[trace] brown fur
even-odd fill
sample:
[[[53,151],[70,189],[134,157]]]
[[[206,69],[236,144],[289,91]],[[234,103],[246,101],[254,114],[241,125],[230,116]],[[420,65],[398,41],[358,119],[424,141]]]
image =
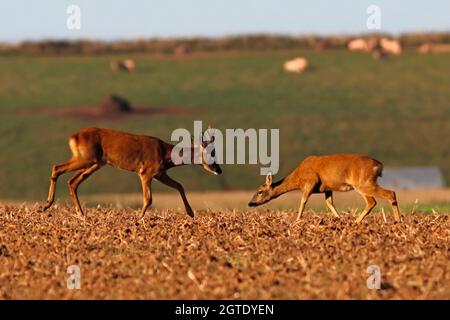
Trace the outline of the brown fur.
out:
[[[143,206],[141,212],[141,220],[144,216],[147,209],[151,204],[152,200],[151,189],[151,182],[154,178],[166,185],[179,191],[188,214],[193,217],[194,213],[188,202],[182,185],[168,176],[166,171],[175,166],[171,159],[171,153],[174,146],[159,139],[151,136],[137,135],[109,129],[95,128],[89,128],[81,130],[69,137],[69,145],[72,152],[72,158],[66,163],[53,166],[47,203],[42,210],[46,211],[53,204],[57,178],[62,174],[72,171],[78,171],[68,183],[69,190],[77,212],[83,214],[77,195],[77,188],[86,178],[106,164],[122,169],[137,173],[140,177],[143,191]],[[201,165],[205,170],[217,174],[221,173],[220,167],[215,163],[210,165],[205,163],[202,156]],[[199,147],[204,149],[206,143]],[[191,155],[195,154],[192,149]]]
[[[255,206],[263,204],[287,192],[294,190],[302,190],[303,194],[297,218],[297,220],[301,217],[306,203],[310,195],[314,193],[324,193],[326,203],[335,216],[339,218],[339,214],[333,204],[332,191],[340,191],[344,192],[354,190],[360,193],[366,201],[366,207],[357,220],[359,223],[370,212],[376,204],[375,197],[386,199],[391,203],[396,221],[400,221],[400,216],[397,204],[396,196],[394,192],[380,187],[377,183],[377,178],[382,175],[383,164],[379,161],[364,155],[350,154],[333,154],[335,155],[317,156],[310,156],[303,160],[294,171],[285,178],[277,182],[273,183],[271,173],[266,178],[266,183],[260,186],[250,202],[249,206]]]

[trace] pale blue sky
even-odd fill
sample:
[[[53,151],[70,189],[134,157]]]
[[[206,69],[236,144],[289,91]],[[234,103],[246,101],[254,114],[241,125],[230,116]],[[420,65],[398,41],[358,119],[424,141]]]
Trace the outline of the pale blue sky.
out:
[[[28,39],[68,38],[73,39],[82,38],[111,40],[145,37],[206,36],[219,36],[237,34],[268,33],[297,35],[302,34],[333,34],[366,32],[366,9],[371,3],[380,6],[382,11],[382,31],[392,33],[424,31],[450,31],[450,0],[304,0],[131,0],[126,1],[110,0],[0,0],[0,41],[18,41]],[[69,4],[78,4],[81,8],[81,30],[67,30],[66,25],[67,14],[66,9]]]

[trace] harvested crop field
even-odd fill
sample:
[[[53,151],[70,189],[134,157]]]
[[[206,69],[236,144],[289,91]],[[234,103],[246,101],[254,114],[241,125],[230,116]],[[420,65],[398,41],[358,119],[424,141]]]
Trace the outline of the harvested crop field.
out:
[[[136,211],[105,208],[88,208],[84,221],[74,214],[71,207],[56,206],[45,213],[40,213],[32,206],[4,206],[0,207],[0,298],[7,299],[31,298],[60,299],[74,298],[97,299],[309,299],[415,299],[450,298],[450,218],[448,214],[433,215],[415,214],[405,215],[401,224],[395,224],[390,214],[386,215],[387,223],[380,214],[371,215],[360,225],[353,224],[354,214],[345,214],[341,220],[334,220],[329,213],[306,213],[300,223],[291,224],[295,212],[217,211],[198,212],[194,221],[181,212],[151,210],[143,223],[136,223]],[[367,289],[367,268],[371,265],[379,266],[381,274],[381,290]],[[72,265],[80,267],[81,285],[80,290],[67,288],[67,268]]]

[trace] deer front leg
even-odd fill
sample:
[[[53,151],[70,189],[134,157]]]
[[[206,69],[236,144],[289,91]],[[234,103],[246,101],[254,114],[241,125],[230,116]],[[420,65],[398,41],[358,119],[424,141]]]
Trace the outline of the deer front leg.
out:
[[[143,191],[143,205],[141,211],[140,218],[139,216],[138,221],[140,221],[144,219],[146,212],[147,208],[151,205],[152,201],[152,197],[151,186],[152,177],[150,177],[146,175],[140,175],[141,182]]]
[[[339,216],[337,209],[334,206],[333,202],[332,191],[326,191],[325,194],[325,200],[326,204],[336,218],[340,218],[340,214]]]
[[[299,221],[302,215],[306,204],[309,198],[312,193],[312,188],[309,188],[304,190],[302,196],[298,213],[296,220],[297,221]]]
[[[162,173],[162,174],[156,177],[157,180],[166,185],[179,191],[180,194],[185,207],[186,212],[190,217],[194,218],[194,212],[191,207],[186,197],[184,189],[182,185],[168,176],[166,173]]]

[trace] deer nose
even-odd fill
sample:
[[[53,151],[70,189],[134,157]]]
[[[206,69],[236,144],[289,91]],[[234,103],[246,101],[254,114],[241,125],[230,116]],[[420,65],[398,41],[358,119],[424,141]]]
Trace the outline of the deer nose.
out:
[[[217,168],[216,171],[217,174],[222,174],[222,172],[221,168]]]
[[[248,205],[249,207],[253,207],[257,205],[253,202],[249,202]]]

